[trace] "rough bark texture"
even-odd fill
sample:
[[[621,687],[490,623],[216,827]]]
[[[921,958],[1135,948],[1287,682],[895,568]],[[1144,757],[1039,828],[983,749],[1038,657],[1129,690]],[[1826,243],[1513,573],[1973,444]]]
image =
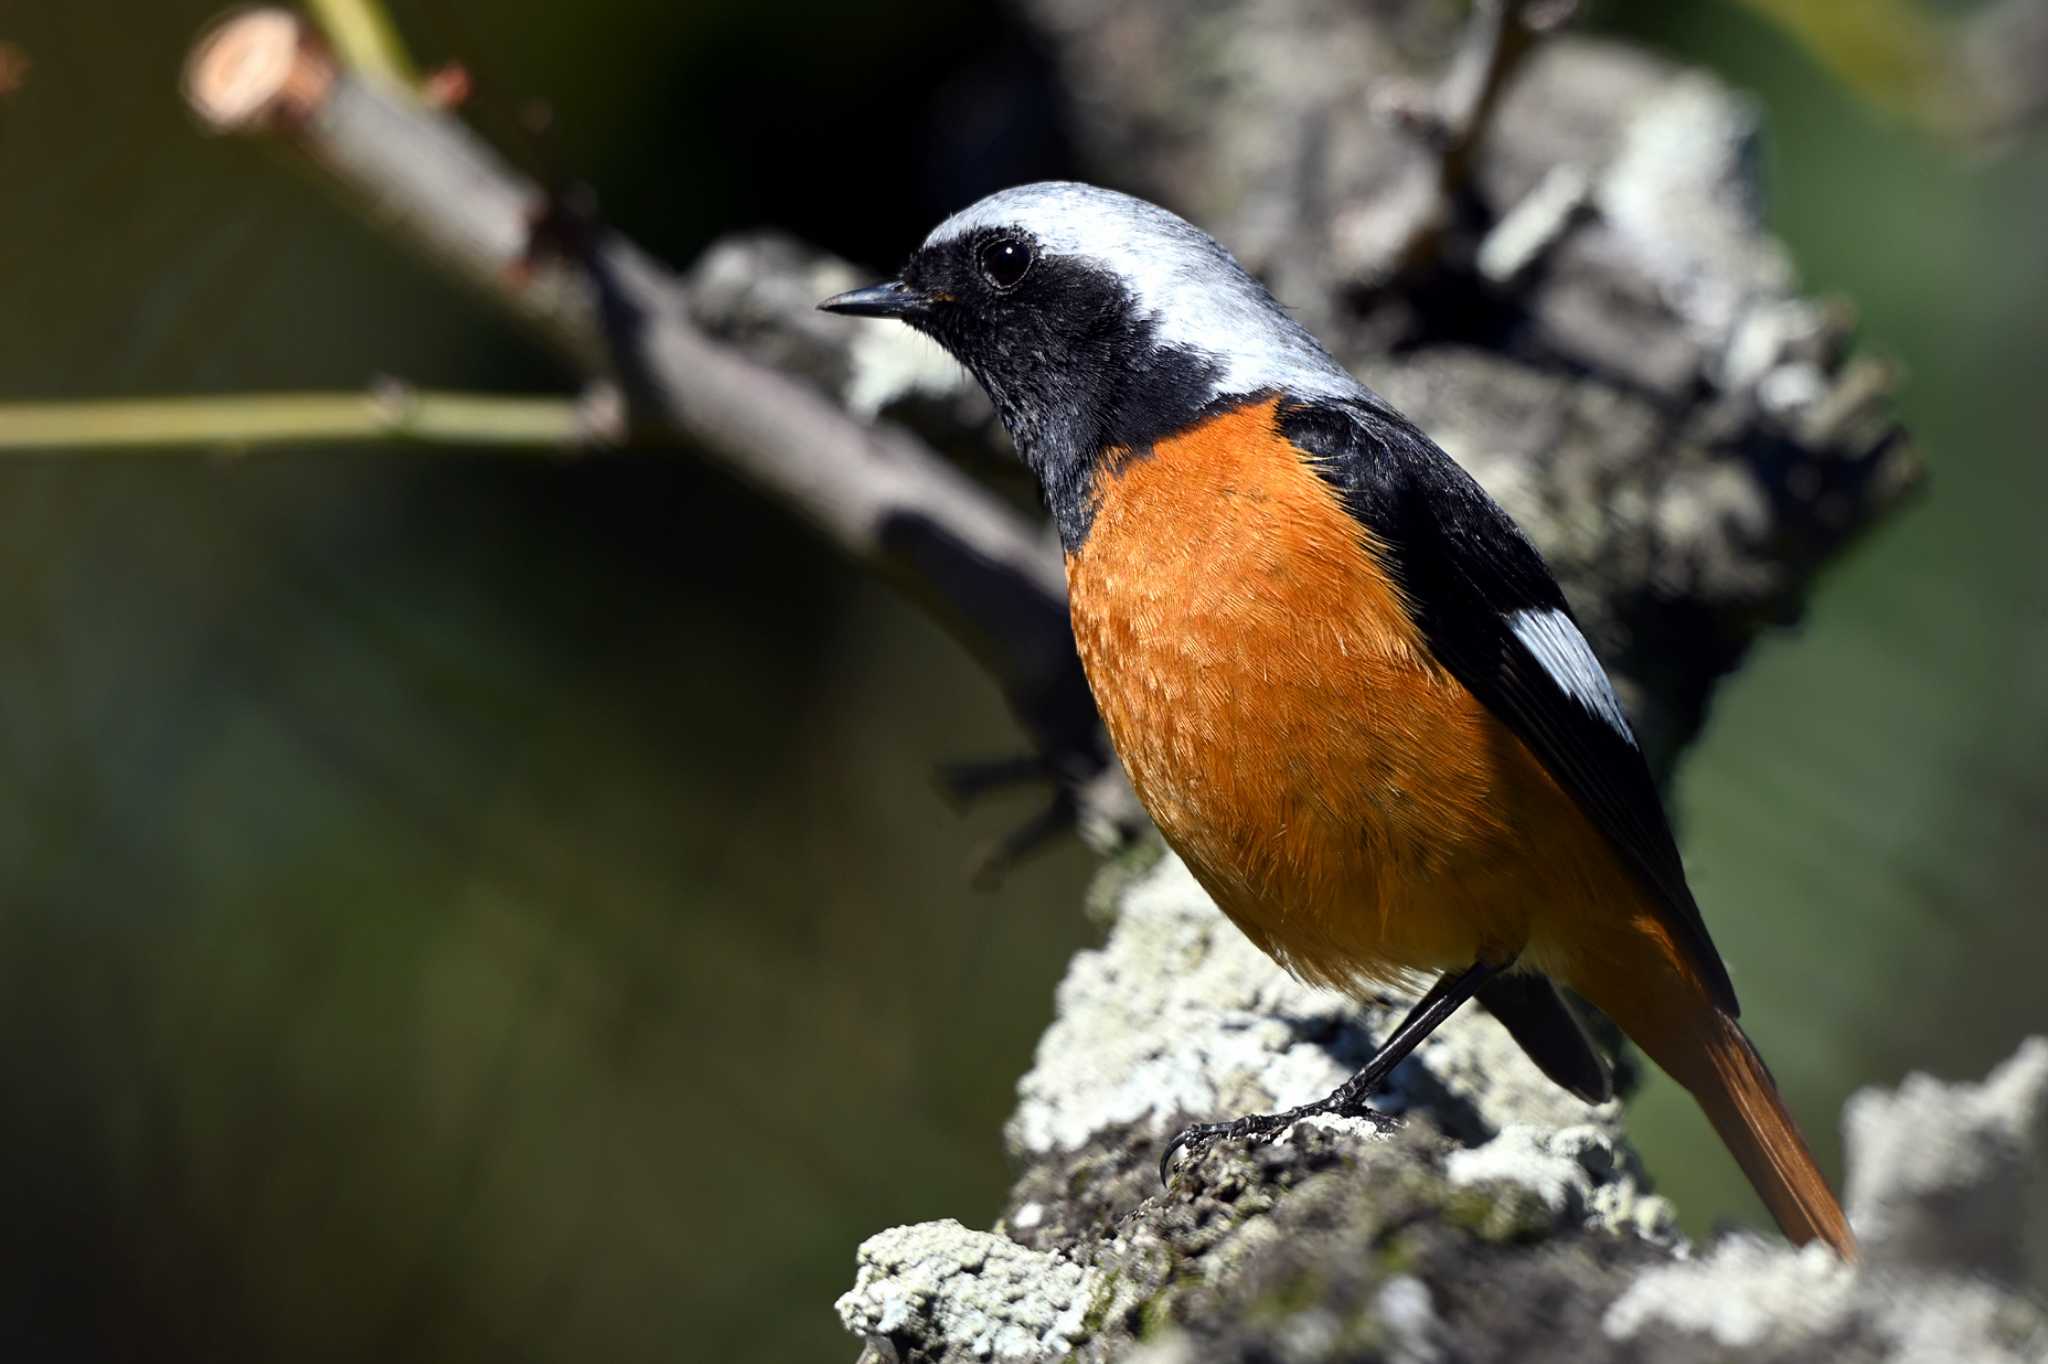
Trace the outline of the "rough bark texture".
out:
[[[1848,1109],[1849,1205],[1868,1259],[1852,1270],[1818,1247],[1796,1252],[1777,1239],[1734,1235],[1709,1248],[1684,1247],[1620,1132],[1620,1101],[1591,1110],[1549,1085],[1489,1017],[1461,1013],[1399,1069],[1381,1105],[1402,1119],[1382,1132],[1356,1120],[1305,1125],[1268,1147],[1216,1146],[1160,1189],[1156,1163],[1162,1143],[1186,1121],[1220,1112],[1282,1106],[1319,1096],[1342,1078],[1400,1013],[1391,1000],[1355,1004],[1290,981],[1225,922],[1175,859],[1107,870],[1101,892],[1114,919],[1104,946],[1076,958],[1004,1136],[1021,1173],[993,1231],[947,1221],[889,1229],[861,1246],[856,1282],[837,1307],[869,1364],[979,1360],[1282,1361],[1963,1361],[2020,1364],[2048,1359],[2048,1315],[2028,1295],[2048,1287],[2041,1189],[2048,1186],[2048,1039],[2034,1039],[1983,1084],[1948,1086],[1917,1076],[1895,1093],[1860,1093]]]
[[[1354,369],[1414,416],[1497,495],[1543,545],[1604,657],[1662,774],[1697,732],[1712,690],[1765,627],[1796,619],[1815,574],[1914,485],[1919,466],[1887,412],[1888,368],[1851,352],[1846,309],[1800,296],[1785,252],[1761,227],[1754,111],[1714,79],[1625,46],[1565,36],[1535,46],[1459,175],[1447,174],[1434,84],[1470,40],[1451,7],[1423,3],[1021,0],[1050,47],[1099,177],[1164,201],[1216,232]],[[1489,1018],[1467,1011],[1395,1074],[1396,1131],[1326,1123],[1259,1150],[1220,1145],[1159,1189],[1154,1165],[1163,1140],[1186,1121],[1310,1100],[1340,1081],[1398,1015],[1399,1001],[1349,1002],[1295,985],[1242,941],[1172,858],[1105,871],[1106,946],[1076,958],[1005,1138],[1020,1171],[1002,1219],[987,1233],[946,1222],[888,1230],[869,1241],[839,1313],[870,1359],[1395,1360],[2036,1359],[2048,1357],[2048,1319],[2028,1300],[2048,1271],[2021,1197],[2048,1157],[2048,1044],[2035,1042],[1982,1088],[1942,1093],[1943,1121],[1921,1121],[1931,1082],[1859,1098],[1850,1115],[1852,1211],[1868,1242],[1862,1269],[1756,1238],[1687,1249],[1620,1134],[1618,1104],[1591,1111],[1545,1083]],[[859,410],[906,415],[939,444],[968,448],[986,438],[987,409],[907,343],[805,330],[770,276],[804,268],[801,247],[760,239],[727,243],[690,282],[699,324],[830,386]]]

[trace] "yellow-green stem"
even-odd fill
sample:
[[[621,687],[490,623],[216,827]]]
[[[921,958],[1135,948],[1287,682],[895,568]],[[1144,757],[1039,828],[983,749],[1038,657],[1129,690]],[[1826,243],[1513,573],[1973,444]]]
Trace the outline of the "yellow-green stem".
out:
[[[388,393],[290,394],[33,403],[0,403],[0,454],[90,450],[172,451],[213,449],[240,452],[249,448],[394,440],[439,444],[561,450],[589,440],[587,414],[569,399],[503,397],[395,389]]]
[[[307,0],[308,7],[326,34],[344,65],[358,72],[374,76],[400,88],[412,89],[417,81],[416,70],[393,21],[380,0]]]

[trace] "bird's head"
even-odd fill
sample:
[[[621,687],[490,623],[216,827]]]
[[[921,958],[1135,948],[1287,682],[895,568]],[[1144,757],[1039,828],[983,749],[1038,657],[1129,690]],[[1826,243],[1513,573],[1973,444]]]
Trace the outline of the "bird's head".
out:
[[[1046,182],[998,191],[934,228],[896,280],[833,297],[819,306],[837,314],[898,319],[929,335],[966,366],[988,392],[1020,453],[1038,475],[1064,535],[1087,497],[1097,465],[1117,452],[1139,450],[1199,419],[1207,408],[1263,392],[1304,399],[1355,395],[1358,385],[1218,242],[1171,212],[1138,198],[1078,183]]]

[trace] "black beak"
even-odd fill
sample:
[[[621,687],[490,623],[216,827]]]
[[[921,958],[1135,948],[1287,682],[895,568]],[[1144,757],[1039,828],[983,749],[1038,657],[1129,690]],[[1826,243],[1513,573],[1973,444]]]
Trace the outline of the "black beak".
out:
[[[924,310],[931,301],[928,295],[900,281],[890,281],[885,283],[836,295],[817,305],[820,310],[851,316],[901,319]]]

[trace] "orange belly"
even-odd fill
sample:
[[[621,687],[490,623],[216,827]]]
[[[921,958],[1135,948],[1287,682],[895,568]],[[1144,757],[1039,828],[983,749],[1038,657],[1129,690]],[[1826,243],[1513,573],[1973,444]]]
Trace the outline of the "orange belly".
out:
[[[1589,911],[1617,926],[1638,920],[1639,893],[1604,841],[1515,736],[1431,657],[1359,524],[1277,430],[1272,402],[1214,418],[1099,477],[1091,532],[1067,565],[1076,642],[1104,720],[1137,791],[1167,840],[1225,912],[1262,948],[1305,979],[1338,986],[1402,982],[1407,975],[1514,957],[1568,980]]]

